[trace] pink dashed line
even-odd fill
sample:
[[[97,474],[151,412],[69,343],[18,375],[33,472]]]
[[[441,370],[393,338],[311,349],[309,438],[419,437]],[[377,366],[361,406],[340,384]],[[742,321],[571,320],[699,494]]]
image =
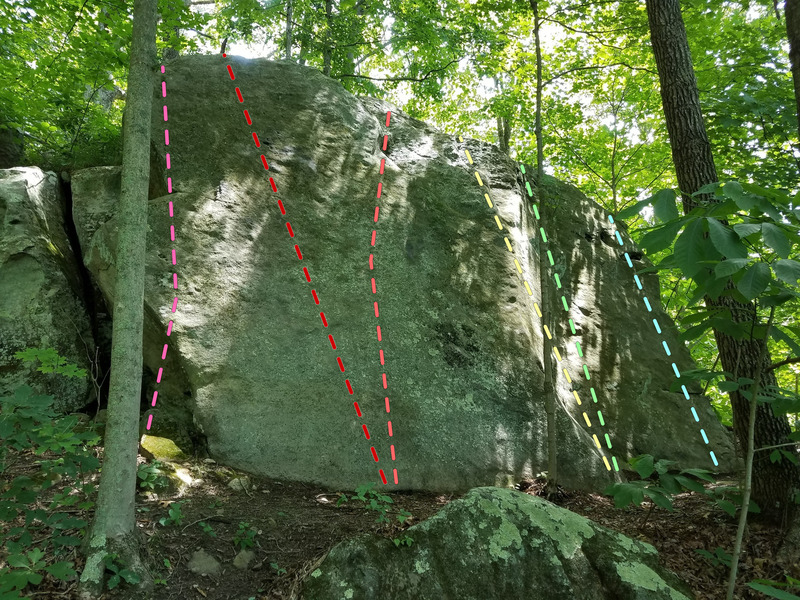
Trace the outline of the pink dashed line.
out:
[[[387,375],[384,371],[381,376],[384,391],[388,388]],[[373,294],[377,293],[376,281],[374,277],[371,277],[371,289]],[[376,239],[377,230],[372,231],[370,246],[375,247]],[[384,351],[380,347],[379,352],[380,363],[383,367],[385,363]],[[377,198],[380,199],[383,191],[382,182],[379,182],[377,188]],[[381,158],[379,173],[383,176],[385,165],[385,158]],[[373,301],[375,318],[379,318],[379,310],[377,301]],[[373,220],[377,224],[379,217],[379,206],[376,205]],[[373,254],[369,254],[369,267],[370,271],[374,270]],[[384,135],[382,148],[385,152],[388,142],[388,133]],[[385,399],[385,407],[387,414],[390,412],[390,404],[388,395]],[[389,437],[393,437],[393,433],[391,421],[387,421]],[[395,461],[395,448],[392,444],[390,447],[391,456],[391,460]],[[377,327],[377,338],[380,343],[382,340],[381,329],[379,325]],[[398,476],[396,467],[393,471],[394,484],[398,484]],[[385,124],[388,129],[390,121],[390,111],[387,111]],[[385,485],[387,482],[384,472],[380,470],[381,479]],[[377,461],[377,457],[373,447],[373,453]]]
[[[170,338],[173,330],[174,321],[170,320],[168,324],[166,335]],[[172,182],[172,178],[168,176],[167,181],[168,194],[173,193]],[[164,343],[161,359],[165,361],[168,351],[168,344]],[[168,109],[166,103],[163,106],[163,116],[165,124],[168,120]],[[165,146],[169,146],[169,131],[165,127],[164,134],[164,140]],[[168,204],[170,218],[174,218],[174,211],[173,202],[170,200]],[[163,367],[159,367],[156,383],[161,384],[163,372]],[[171,158],[170,153],[166,153],[166,169],[171,170]],[[176,313],[178,298],[176,295],[173,299],[171,313]],[[155,408],[158,395],[158,390],[154,390],[151,406]],[[177,265],[176,249],[173,247],[171,251],[173,265]],[[174,243],[175,237],[175,227],[171,223],[170,228],[170,238]],[[148,418],[146,428],[149,432],[153,419],[153,414],[151,413]],[[177,272],[173,272],[173,288],[177,290]],[[166,82],[162,80],[162,97],[166,98]],[[161,73],[165,74],[165,66],[161,64]]]
[[[295,238],[296,233],[290,222],[286,220],[285,225],[290,238]],[[345,368],[342,358],[338,355],[336,359],[340,372],[345,373]],[[267,178],[274,194],[278,192],[276,184],[272,176]],[[320,300],[316,290],[312,288],[311,293],[316,305],[320,305]],[[262,147],[256,132],[251,132],[256,148]],[[328,328],[329,324],[323,311],[319,313],[324,328]],[[294,249],[299,260],[304,259],[298,244],[294,244]],[[346,378],[345,382],[349,394],[353,395],[354,391],[350,380]],[[276,199],[282,215],[286,214],[285,206],[281,200]],[[307,282],[311,282],[311,278],[307,267],[303,267],[303,273]],[[357,401],[353,403],[358,418],[362,416],[362,412]],[[248,111],[244,109],[244,115],[248,124],[252,125],[252,118]],[[236,79],[234,75],[231,65],[225,65],[232,81]],[[263,154],[259,155],[265,170],[269,169],[266,158]],[[236,86],[235,91],[240,103],[244,102],[240,89]],[[328,334],[328,338],[332,348],[336,351],[336,347],[332,334]],[[371,452],[375,462],[378,462],[378,456],[375,448],[371,446]],[[384,484],[388,483],[382,468],[378,472]],[[366,425],[362,424],[363,429],[366,439],[371,439]],[[378,218],[378,206],[375,210],[375,222]],[[397,475],[395,468],[394,477],[395,483],[397,483]],[[378,316],[377,301],[375,307],[376,316]],[[380,341],[380,327],[378,327],[378,337]],[[375,234],[373,230],[373,246],[375,241]],[[373,291],[375,291],[375,283],[373,278]],[[370,255],[370,265],[373,259]],[[386,378],[384,373],[384,388]],[[380,190],[377,196],[380,197]]]

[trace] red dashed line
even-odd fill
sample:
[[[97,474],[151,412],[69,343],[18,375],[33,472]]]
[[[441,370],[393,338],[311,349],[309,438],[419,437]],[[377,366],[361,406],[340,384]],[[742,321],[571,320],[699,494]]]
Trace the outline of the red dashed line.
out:
[[[337,363],[341,372],[346,372],[341,356],[336,356]],[[295,238],[295,233],[291,225],[287,220],[286,225],[290,238]],[[355,393],[349,379],[344,379],[350,396]],[[257,133],[251,132],[256,148],[261,146]],[[265,170],[270,170],[265,156],[261,153],[260,158]],[[277,187],[273,178],[269,176],[269,182],[273,192],[277,193]],[[324,312],[319,312],[324,328],[329,327]],[[244,102],[240,88],[236,86],[235,91],[240,103]],[[248,110],[243,110],[248,125],[252,125],[252,120]],[[312,281],[307,267],[303,267],[303,272],[307,282]],[[357,401],[353,403],[358,417],[362,417],[362,412]],[[299,247],[296,243],[294,248],[299,260],[304,259]],[[286,214],[286,210],[282,201],[277,199],[282,216]],[[235,77],[231,65],[225,65],[232,81]],[[328,338],[332,348],[336,351],[336,346],[333,336],[329,333]],[[312,295],[316,304],[320,304],[316,290],[312,288]],[[371,439],[366,425],[362,424],[363,429],[366,439]],[[378,457],[375,448],[371,447],[373,458],[377,463]],[[383,484],[387,483],[386,476],[381,468],[380,473]],[[376,223],[378,219],[379,209],[376,205],[374,219]],[[374,278],[372,282],[373,293],[377,292]],[[372,244],[374,247],[376,234],[373,230],[372,239]],[[381,338],[380,325],[377,329],[379,342]],[[381,175],[383,172],[385,158],[381,162]],[[370,269],[374,268],[371,254],[370,256]],[[394,473],[394,480],[397,484],[397,473],[395,468]],[[384,149],[385,150],[388,136],[384,137]],[[386,389],[386,375],[383,375],[384,387]],[[377,301],[375,307],[376,318],[378,315]],[[168,144],[168,133],[165,133],[165,139]],[[378,199],[382,193],[379,185]],[[177,274],[175,274],[175,285],[177,288]],[[383,353],[381,349],[381,362],[383,365]],[[177,302],[177,297],[173,306],[173,313]],[[164,358],[168,347],[164,346]],[[386,398],[386,407],[388,413],[388,398]],[[170,214],[172,214],[172,203],[170,203]],[[387,127],[389,122],[389,116],[387,112]],[[392,446],[392,456],[394,461],[394,451]],[[162,374],[159,370],[159,379]],[[167,113],[165,108],[165,120]],[[174,239],[174,229],[172,235]]]
[[[373,294],[377,294],[376,277],[371,277],[371,289]],[[384,391],[388,388],[387,375],[384,371],[381,376]],[[380,206],[376,205],[373,218],[374,223],[378,222],[380,211]],[[382,182],[378,182],[376,198],[381,199],[383,188]],[[379,318],[380,314],[377,299],[373,302],[375,318]],[[372,230],[370,246],[375,247],[377,230]],[[385,358],[383,349],[379,347],[379,356],[381,365],[385,365]],[[382,176],[384,172],[386,159],[382,157],[379,171]],[[382,148],[385,152],[388,144],[388,133],[384,135]],[[373,254],[369,254],[369,267],[371,271],[374,270],[374,265]],[[385,407],[387,414],[390,412],[389,396],[385,396]],[[382,342],[381,328],[379,324],[376,329],[378,341]],[[387,485],[387,480],[382,468],[379,471],[383,483]],[[386,127],[388,128],[391,116],[390,111],[386,112]],[[387,423],[390,438],[393,434],[391,420]],[[395,461],[395,452],[394,445],[391,445],[391,460]],[[397,469],[393,469],[394,484],[398,483]],[[376,462],[379,460],[373,446],[372,451]]]
[[[170,319],[166,333],[167,337],[171,337],[174,325],[174,321]],[[169,153],[166,153],[165,159],[167,171],[171,171],[171,157]],[[169,212],[169,217],[174,219],[174,206],[171,200],[168,202]],[[165,124],[168,122],[168,109],[166,103],[163,106],[163,117]],[[156,406],[158,394],[158,390],[154,390],[151,403],[152,408]],[[169,132],[165,125],[164,138],[165,146],[169,147]],[[173,299],[171,312],[175,313],[177,308],[178,298],[176,294]],[[172,183],[172,178],[168,176],[167,181],[168,193],[173,194]],[[175,229],[174,225],[170,225],[170,237],[171,241],[175,242]],[[151,429],[153,418],[152,412],[148,417],[146,428],[148,431]],[[176,249],[173,247],[171,251],[173,265],[177,265]],[[177,272],[173,272],[173,289],[178,290],[177,276]],[[164,344],[161,359],[166,360],[168,349],[168,344]],[[157,378],[157,384],[161,383],[163,372],[163,367],[159,367]],[[162,97],[166,99],[166,82],[162,80]],[[161,70],[162,76],[165,72],[165,66],[161,65]]]

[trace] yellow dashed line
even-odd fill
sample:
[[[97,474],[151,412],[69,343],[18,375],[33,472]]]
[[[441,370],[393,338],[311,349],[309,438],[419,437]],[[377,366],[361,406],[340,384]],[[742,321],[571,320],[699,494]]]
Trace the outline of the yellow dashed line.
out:
[[[496,215],[495,214],[495,219],[499,229],[502,230],[502,225],[498,216]]]
[[[521,274],[522,272],[521,266],[518,260],[515,257],[514,262],[519,273]]]
[[[534,307],[539,318],[540,317],[541,319],[542,315],[537,303],[534,303]]]
[[[480,186],[483,186],[483,183],[478,172],[476,170],[475,175]]]
[[[543,327],[548,339],[552,339],[552,337],[547,326],[545,324]],[[538,310],[537,311],[538,313]]]
[[[572,392],[575,398],[578,405],[580,405],[582,404],[580,399],[576,391],[573,390]]]
[[[529,295],[532,296],[532,291],[527,281],[525,281],[524,284]]]
[[[470,164],[473,164],[473,161],[468,151],[468,150],[465,149],[465,153],[467,157]]]
[[[463,139],[461,135],[459,135],[459,142],[463,142]]]
[[[596,444],[598,449],[601,449],[601,445],[598,439],[596,434],[593,434],[593,438]]]
[[[572,383],[572,381],[568,373],[565,367],[563,370],[563,371],[568,383]]]
[[[488,193],[485,193],[484,195],[487,202],[490,208],[494,207],[489,196]]]
[[[513,249],[509,240],[507,237],[504,237],[505,242],[509,251],[513,253]]]
[[[603,460],[608,471],[611,471],[611,467],[606,456],[603,456]]]
[[[554,347],[553,349],[556,356],[558,362],[561,362],[561,358],[558,348]]]
[[[586,422],[588,427],[591,427],[591,424],[587,414],[584,412],[583,414],[585,421]]]

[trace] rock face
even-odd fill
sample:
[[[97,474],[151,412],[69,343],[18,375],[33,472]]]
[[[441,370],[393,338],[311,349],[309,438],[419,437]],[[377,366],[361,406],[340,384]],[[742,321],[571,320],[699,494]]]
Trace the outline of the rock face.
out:
[[[36,371],[39,364],[23,364],[13,356],[17,351],[29,348],[53,348],[70,363],[91,371],[87,353],[93,354],[93,341],[89,318],[83,303],[78,261],[66,233],[63,200],[56,175],[33,167],[0,170],[0,397],[10,393],[20,385],[27,384],[39,391],[54,397],[54,410],[66,413],[82,408],[91,400],[91,385],[88,378],[67,378]]]
[[[304,600],[324,600],[388,598],[395,600],[431,600],[435,599],[484,600],[489,598],[567,600],[687,600],[693,597],[690,590],[672,574],[659,565],[657,552],[651,545],[631,539],[539,498],[514,491],[494,488],[475,488],[462,499],[452,502],[432,518],[408,529],[405,534],[413,539],[412,545],[396,547],[391,540],[371,534],[338,544],[304,581]]]
[[[533,302],[542,305],[537,252],[551,250],[558,283],[549,272],[543,280],[553,296],[554,334],[562,360],[555,371],[559,409],[557,420],[561,482],[571,487],[603,487],[618,477],[603,463],[646,452],[689,466],[713,468],[707,448],[713,449],[723,471],[733,469],[732,442],[695,386],[688,385],[701,421],[698,426],[682,393],[669,393],[673,360],[682,371],[693,365],[660,303],[656,277],[643,275],[644,292],[639,292],[622,252],[641,257],[625,233],[620,247],[602,209],[572,188],[551,179],[552,209],[544,245],[518,166],[493,146],[437,132],[379,100],[355,97],[313,69],[283,62],[194,56],[170,62],[165,75],[169,120],[165,126],[160,78],[153,110],[153,161],[147,256],[145,363],[153,376],[163,366],[163,383],[146,383],[145,398],[159,390],[154,427],[159,427],[159,410],[190,411],[214,458],[246,471],[349,488],[398,472],[398,488],[462,490],[538,473],[547,467],[541,348],[543,335]],[[101,168],[80,172],[73,177],[75,218],[87,265],[112,306],[118,182],[113,171]],[[673,356],[667,357],[651,320],[657,318]],[[654,312],[646,310],[641,294],[647,294]],[[703,426],[711,444],[705,447],[699,428]],[[236,80],[225,69],[230,60]]]

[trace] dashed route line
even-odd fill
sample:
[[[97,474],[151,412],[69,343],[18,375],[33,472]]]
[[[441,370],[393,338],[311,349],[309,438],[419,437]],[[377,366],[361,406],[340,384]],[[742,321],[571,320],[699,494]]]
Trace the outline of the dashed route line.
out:
[[[376,228],[372,230],[371,239],[371,247],[375,246],[380,207],[376,201],[373,220]],[[381,366],[385,369],[385,360],[384,351],[381,347],[379,350],[379,358]],[[385,370],[382,374],[382,385],[384,390],[388,389],[387,376]],[[393,436],[393,430],[391,420],[387,418],[387,425],[389,438]],[[376,280],[373,276],[371,279],[371,290],[373,294],[377,294]],[[371,252],[369,255],[369,268],[371,272],[374,268],[374,257]],[[382,151],[386,151],[388,140],[388,133],[385,133],[383,139]],[[394,444],[390,444],[390,452],[392,461],[395,461],[396,457]],[[383,189],[382,182],[379,182],[377,188],[377,199],[381,199],[382,189]],[[388,395],[385,398],[385,408],[387,415],[390,413],[390,403]],[[385,165],[385,158],[381,158],[379,174],[383,176]],[[376,319],[379,318],[379,309],[377,299],[374,303],[374,312]],[[381,326],[377,324],[377,338],[379,342],[382,342]],[[397,469],[393,468],[393,479],[395,484],[399,483]],[[390,123],[390,111],[387,111],[385,124],[387,131]],[[383,483],[388,484],[382,468],[380,473]],[[369,436],[366,425],[362,426],[368,440]]]
[[[290,222],[286,221],[286,227],[290,238],[294,239],[296,234]],[[316,289],[311,289],[311,295],[316,305],[320,306],[320,299]],[[298,260],[304,260],[299,244],[294,244],[294,250]],[[285,216],[287,211],[285,206],[281,199],[276,198],[281,214]],[[345,373],[345,367],[340,356],[336,356],[336,361],[340,372]],[[328,334],[328,341],[333,350],[337,350],[337,345],[332,334]],[[349,379],[345,377],[345,382],[349,395],[354,395],[353,387]],[[324,328],[328,329],[329,325],[323,310],[319,314]],[[303,274],[306,282],[311,283],[311,277],[307,267],[303,267]],[[357,417],[363,417],[362,411],[357,401],[353,402]],[[256,148],[260,148],[261,145],[256,132],[252,132],[252,137]],[[277,187],[273,177],[269,176],[268,179],[273,192],[277,194]],[[239,103],[244,103],[244,99],[239,86],[235,90]],[[265,156],[261,153],[260,160],[265,170],[270,170]],[[372,445],[370,451],[375,462],[380,462],[376,450]],[[235,81],[235,76],[230,63],[226,67],[231,80]],[[252,125],[252,119],[248,111],[244,109],[244,116],[248,125]],[[367,440],[371,439],[366,424],[361,425]],[[385,474],[381,468],[379,473],[384,484],[388,483]],[[375,232],[374,230],[372,236],[374,246]],[[377,302],[376,304],[376,318],[377,316]],[[222,55],[227,58],[227,53]]]
[[[168,150],[169,147],[169,131],[165,124],[164,136],[164,143]],[[166,125],[168,121],[168,111],[165,99],[163,109],[163,118]],[[173,285],[173,289],[177,291],[178,287],[177,272],[172,273]],[[168,343],[164,343],[161,358],[163,362],[166,358],[168,349]],[[170,226],[170,239],[174,244],[175,238],[175,228],[172,223]],[[166,168],[169,172],[171,168],[171,161],[169,151],[166,154]],[[171,319],[168,324],[166,335],[170,338],[173,328],[173,322]],[[163,367],[159,367],[157,375],[156,382],[160,384],[163,373]],[[172,195],[172,177],[168,176],[167,181],[168,193]],[[177,294],[173,300],[171,311],[174,314],[177,308],[178,299]],[[155,407],[157,402],[158,390],[156,389],[153,394],[151,406]],[[173,204],[170,199],[169,204],[169,215],[171,220],[174,216]],[[171,251],[173,267],[177,264],[175,247]],[[152,412],[148,418],[146,429],[149,431],[151,427],[153,418]],[[166,82],[162,79],[162,98],[166,98]],[[161,72],[163,76],[165,73],[165,66],[161,65]]]
[[[604,463],[608,471],[613,470],[603,450],[597,434],[593,433],[592,438],[601,454]],[[533,295],[532,288],[522,274],[522,268],[516,256],[514,262],[517,272],[524,284],[529,296]],[[562,358],[556,344],[553,343],[553,352],[559,364]],[[503,237],[507,248],[512,255],[514,254],[512,245],[507,235]],[[544,333],[550,341],[554,339],[546,324],[542,324]],[[499,216],[495,214],[494,219],[499,231],[503,231],[503,226]],[[585,410],[582,414],[588,428],[592,427],[591,420]],[[572,385],[572,380],[565,366],[562,371],[567,382]],[[576,390],[572,389],[572,393],[578,405],[582,406],[582,402]],[[474,173],[479,186],[484,187],[483,182],[478,171],[476,169]],[[489,207],[495,208],[488,193],[483,193]],[[534,301],[534,308],[538,317],[542,319],[542,313],[537,303]],[[612,454],[612,460],[615,472],[620,470],[616,458]],[[464,152],[470,164],[475,164],[469,152],[465,147]],[[610,437],[606,432],[604,438],[608,448],[612,448]],[[601,426],[605,426],[605,421],[599,409],[597,413]],[[588,382],[590,376],[587,366],[583,364],[584,373]],[[584,357],[579,342],[575,343],[580,357]],[[540,227],[540,231],[544,242],[548,241],[544,229]],[[548,249],[547,253],[551,266],[555,264],[551,253]],[[565,307],[565,311],[569,310],[565,297],[562,294],[562,301]],[[591,393],[593,401],[597,402],[596,394],[592,386]],[[569,319],[570,326],[573,333],[576,332],[573,321]],[[559,290],[562,286],[556,273],[556,282]],[[534,204],[534,209],[537,219],[541,218]],[[459,135],[459,142],[463,142],[463,137]],[[530,194],[530,185],[528,189]]]
[[[634,273],[634,279],[639,291],[643,291],[643,287],[638,275]],[[653,311],[647,296],[643,296],[643,301],[649,313]],[[680,372],[675,362],[672,362],[673,371],[678,379],[682,378]],[[671,352],[665,340],[662,340],[662,345],[667,356],[671,357]],[[663,335],[657,319],[653,318],[653,323],[656,330],[659,335]],[[633,268],[632,261],[627,251],[624,254],[628,267]],[[701,427],[700,432],[706,445],[709,445],[709,441],[705,431]],[[713,450],[709,450],[710,456],[715,466],[719,465]],[[682,384],[681,388],[686,399],[691,400],[686,386]],[[695,422],[699,422],[699,418],[694,406],[692,404],[691,409]],[[615,236],[620,246],[624,245],[619,233],[615,228]],[[608,219],[613,226],[614,220],[612,215],[608,215]]]

